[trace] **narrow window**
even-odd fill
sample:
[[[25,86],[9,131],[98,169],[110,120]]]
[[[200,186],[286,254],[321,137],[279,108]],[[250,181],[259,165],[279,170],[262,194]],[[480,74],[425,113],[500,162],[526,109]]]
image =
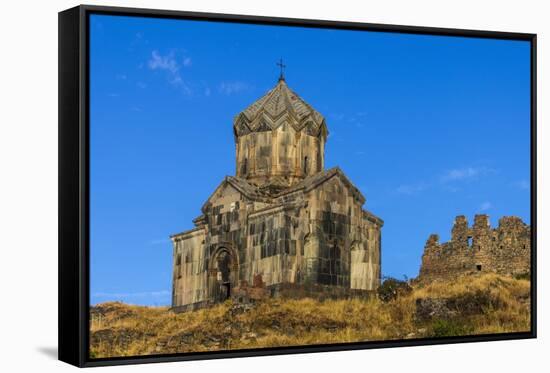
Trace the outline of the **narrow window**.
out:
[[[306,156],[305,155],[304,160],[303,171],[306,176],[308,172],[308,157]]]
[[[483,266],[479,264],[477,265],[476,266],[477,271],[481,271],[482,267]]]
[[[181,260],[182,254],[178,254],[176,260],[177,273],[177,277],[178,279],[182,277],[182,271]]]
[[[247,158],[244,158],[242,163],[242,167],[241,171],[243,172],[241,172],[244,176],[247,172]]]
[[[471,247],[472,247],[472,237],[470,236],[468,236],[467,241],[468,246]]]

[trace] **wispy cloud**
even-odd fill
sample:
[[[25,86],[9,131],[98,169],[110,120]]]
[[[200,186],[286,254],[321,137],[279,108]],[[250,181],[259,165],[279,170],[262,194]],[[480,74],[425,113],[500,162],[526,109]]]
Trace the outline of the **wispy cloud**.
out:
[[[414,184],[404,184],[399,186],[396,190],[397,193],[407,195],[411,195],[419,193],[424,191],[430,187],[430,184],[422,182]]]
[[[467,167],[454,169],[449,170],[442,175],[440,179],[443,182],[462,181],[474,179],[491,173],[495,173],[495,170],[484,167]]]
[[[181,77],[179,73],[180,67],[175,58],[173,51],[167,55],[162,55],[157,51],[153,51],[150,59],[148,62],[148,67],[152,70],[165,70],[169,72],[174,80],[181,80]]]
[[[399,194],[408,195],[412,195],[420,193],[433,188],[439,188],[445,191],[456,193],[462,189],[461,183],[473,182],[481,178],[498,172],[496,170],[485,167],[473,167],[469,167],[450,169],[440,174],[428,179],[412,183],[403,184],[397,187],[395,191]]]
[[[513,183],[513,186],[519,189],[524,190],[529,190],[530,188],[530,182],[527,180],[523,179]]]
[[[219,84],[218,89],[219,92],[226,95],[231,95],[240,93],[246,91],[250,90],[252,87],[247,83],[240,81],[224,81]]]
[[[481,212],[482,211],[486,211],[492,208],[493,206],[490,201],[486,201],[482,203],[479,208]]]
[[[192,63],[191,58],[189,57],[178,58],[175,52],[173,51],[165,55],[160,54],[156,49],[152,53],[147,65],[149,69],[163,71],[167,73],[168,81],[173,85],[182,87],[185,93],[192,93],[184,81],[181,72],[182,67],[190,67]]]
[[[330,117],[335,120],[338,121],[344,120],[343,119],[347,116],[343,113],[330,113]]]
[[[366,117],[366,112],[346,113],[332,112],[334,113],[329,113],[330,118],[335,121],[339,121],[347,123],[354,126],[358,128],[362,128],[366,125],[364,124]]]

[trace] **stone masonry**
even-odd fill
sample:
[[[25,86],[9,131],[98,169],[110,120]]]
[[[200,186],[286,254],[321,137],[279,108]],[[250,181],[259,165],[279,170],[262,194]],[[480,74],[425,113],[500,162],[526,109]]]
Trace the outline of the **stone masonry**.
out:
[[[274,88],[235,117],[233,126],[236,148],[236,176],[227,176],[202,206],[202,214],[194,220],[195,229],[170,236],[173,243],[173,279],[172,310],[184,311],[207,306],[232,297],[245,295],[252,298],[279,294],[285,289],[293,289],[294,294],[301,294],[303,289],[322,289],[332,294],[347,294],[375,290],[380,282],[381,219],[363,208],[366,199],[339,168],[324,169],[324,148],[328,133],[324,118],[287,86],[282,77]]]
[[[420,271],[419,280],[448,279],[467,273],[492,272],[511,275],[524,274],[530,271],[531,228],[519,218],[512,216],[502,217],[499,221],[498,227],[493,229],[490,224],[488,215],[476,215],[473,226],[469,227],[468,222],[465,216],[457,216],[451,233],[451,241],[444,243],[440,243],[438,234],[432,234],[426,242]]]

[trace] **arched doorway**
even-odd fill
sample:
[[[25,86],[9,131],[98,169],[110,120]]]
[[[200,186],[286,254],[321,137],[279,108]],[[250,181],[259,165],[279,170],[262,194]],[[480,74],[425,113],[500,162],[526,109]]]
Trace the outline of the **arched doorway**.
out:
[[[236,255],[230,248],[224,247],[219,247],[215,252],[210,261],[209,280],[209,298],[215,302],[222,302],[231,298],[232,291],[237,281],[237,271],[238,267]]]

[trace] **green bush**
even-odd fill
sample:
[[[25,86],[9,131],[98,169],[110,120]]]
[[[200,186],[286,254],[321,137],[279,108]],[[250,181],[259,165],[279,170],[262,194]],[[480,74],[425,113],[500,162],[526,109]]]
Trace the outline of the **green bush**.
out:
[[[431,328],[433,337],[443,337],[460,336],[467,335],[472,333],[472,328],[461,323],[457,320],[450,319],[438,319],[433,321]]]
[[[400,280],[390,277],[386,277],[377,290],[377,292],[379,299],[385,302],[388,302],[395,299],[400,296],[407,295],[411,293],[413,289],[408,283],[407,281]]]

